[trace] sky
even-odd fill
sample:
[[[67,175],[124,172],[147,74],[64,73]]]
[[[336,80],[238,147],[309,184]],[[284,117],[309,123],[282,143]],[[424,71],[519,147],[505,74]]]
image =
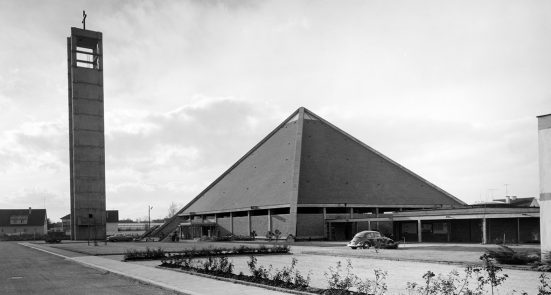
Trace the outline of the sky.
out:
[[[0,4],[0,201],[0,208],[46,208],[52,222],[69,213],[69,165],[66,37],[70,35],[70,27],[81,27],[82,10],[87,10],[87,29],[103,32],[107,209],[119,210],[119,218],[146,219],[150,205],[152,218],[165,218],[171,202],[183,207],[296,109],[303,106],[468,204],[503,197],[506,193],[520,197],[538,197],[539,191],[537,132],[537,116],[551,112],[551,1],[443,1],[439,0],[285,1],[58,1],[2,0]]]

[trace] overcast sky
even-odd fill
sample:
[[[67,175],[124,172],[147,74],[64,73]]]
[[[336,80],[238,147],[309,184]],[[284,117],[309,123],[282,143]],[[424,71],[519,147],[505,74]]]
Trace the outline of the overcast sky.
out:
[[[104,63],[107,209],[118,209],[120,218],[144,218],[148,205],[153,205],[152,217],[166,217],[170,203],[186,204],[297,108],[303,106],[467,203],[503,197],[507,183],[510,196],[534,197],[538,196],[537,115],[551,113],[551,1],[367,1],[4,1],[0,1],[0,208],[47,208],[49,217],[55,221],[69,212],[69,189],[66,40],[72,26],[81,27],[82,9],[87,11],[87,29],[104,32]]]

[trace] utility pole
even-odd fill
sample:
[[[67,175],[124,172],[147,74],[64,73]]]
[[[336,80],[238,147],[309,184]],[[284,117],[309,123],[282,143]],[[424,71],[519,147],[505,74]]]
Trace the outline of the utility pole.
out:
[[[150,212],[152,208],[153,210],[153,207],[149,205],[148,206],[148,229],[147,229],[149,232],[150,228],[150,220],[151,222],[150,216]]]

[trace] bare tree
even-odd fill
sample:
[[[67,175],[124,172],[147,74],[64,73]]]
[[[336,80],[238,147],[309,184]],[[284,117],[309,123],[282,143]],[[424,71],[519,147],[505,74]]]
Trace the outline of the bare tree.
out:
[[[172,201],[168,209],[168,213],[167,218],[170,218],[174,216],[178,212],[179,208],[178,204]]]

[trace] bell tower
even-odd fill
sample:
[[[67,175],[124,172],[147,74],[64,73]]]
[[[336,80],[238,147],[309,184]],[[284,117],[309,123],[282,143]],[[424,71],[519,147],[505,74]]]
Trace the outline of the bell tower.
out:
[[[70,195],[71,217],[71,240],[105,239],[106,233],[106,208],[105,173],[104,117],[103,62],[102,33],[78,28],[71,27],[71,35],[67,39],[68,71],[69,141],[70,163]]]

